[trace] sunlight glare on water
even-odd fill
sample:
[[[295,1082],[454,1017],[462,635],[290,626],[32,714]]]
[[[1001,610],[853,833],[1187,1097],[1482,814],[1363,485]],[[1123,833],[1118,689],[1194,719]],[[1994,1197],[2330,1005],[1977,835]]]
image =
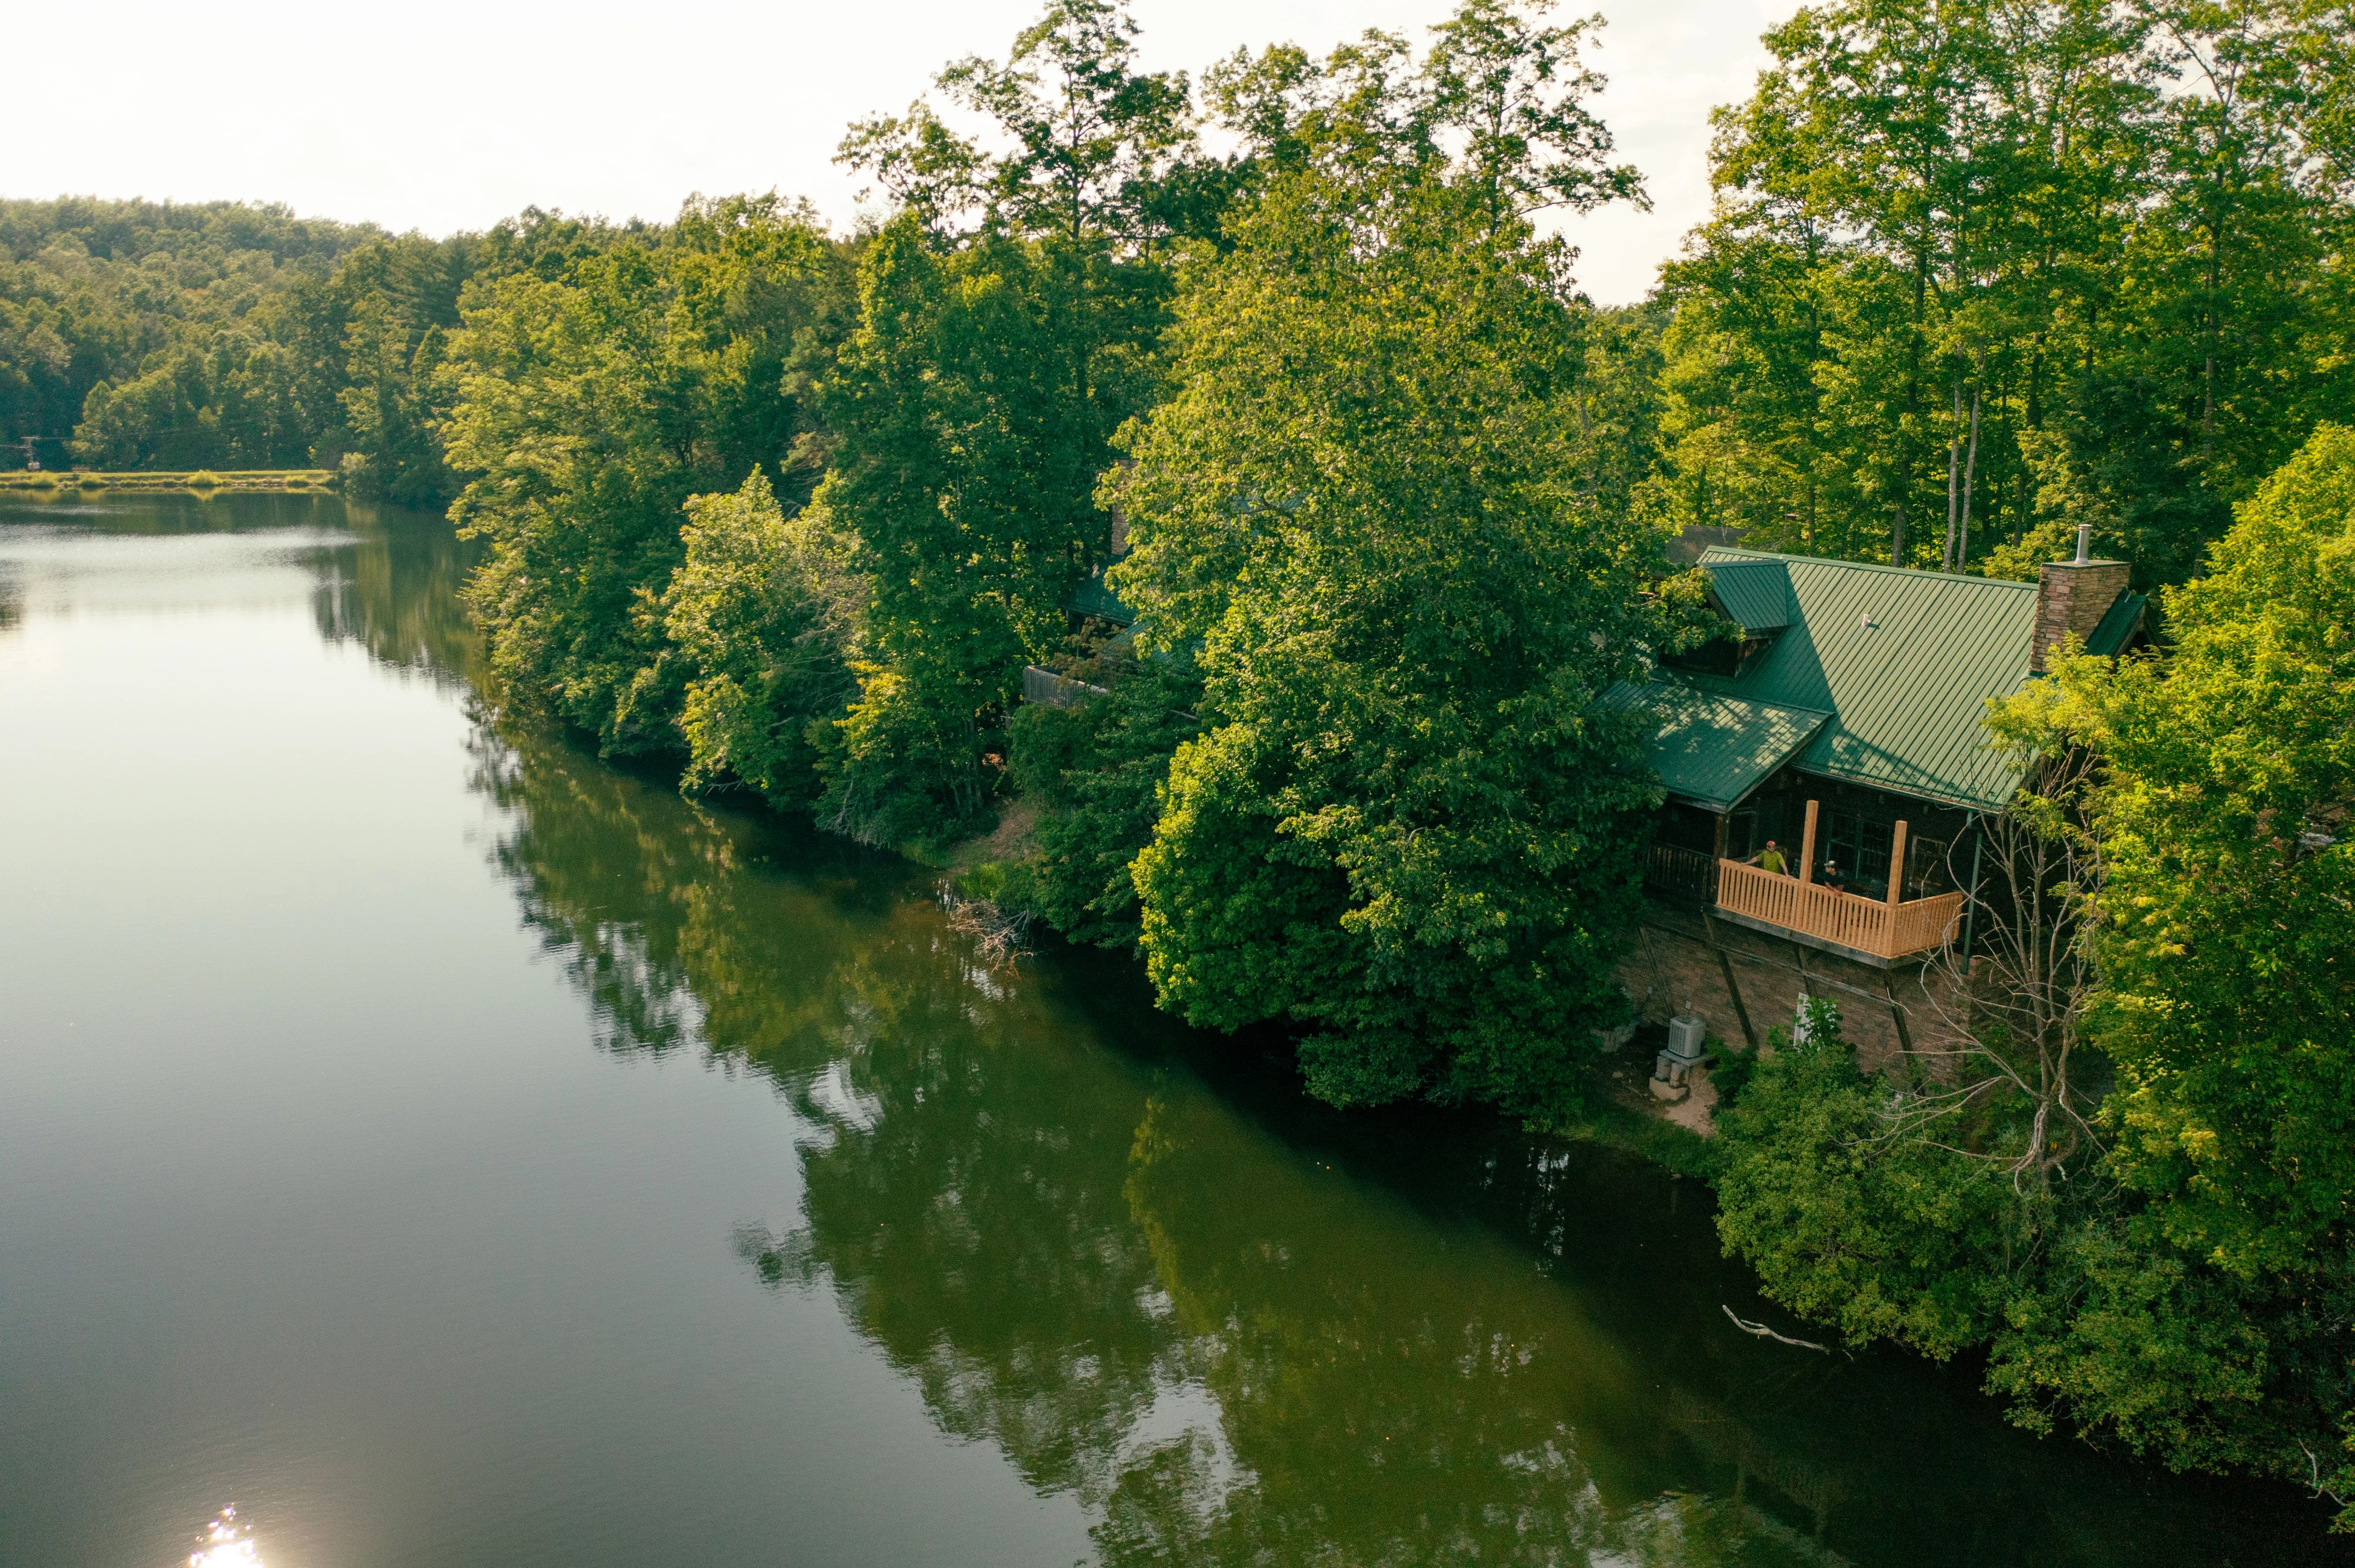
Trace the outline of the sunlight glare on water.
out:
[[[224,1509],[207,1527],[203,1549],[190,1556],[191,1568],[263,1568],[263,1563],[250,1532],[250,1527],[237,1523],[234,1505]]]

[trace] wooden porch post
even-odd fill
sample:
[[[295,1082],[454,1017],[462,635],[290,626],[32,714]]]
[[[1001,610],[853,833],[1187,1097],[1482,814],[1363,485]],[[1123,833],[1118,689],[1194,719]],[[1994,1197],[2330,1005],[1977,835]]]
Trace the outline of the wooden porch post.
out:
[[[1887,899],[1888,904],[1893,910],[1902,901],[1905,854],[1907,842],[1908,824],[1901,819],[1895,823]]]
[[[1812,885],[1819,802],[1812,799],[1806,802],[1803,843],[1801,855],[1802,864],[1800,878],[1804,885]]]

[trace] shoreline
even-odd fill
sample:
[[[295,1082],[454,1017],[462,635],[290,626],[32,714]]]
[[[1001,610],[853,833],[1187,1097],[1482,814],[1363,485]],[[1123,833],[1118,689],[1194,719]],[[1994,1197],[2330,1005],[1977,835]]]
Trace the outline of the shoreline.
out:
[[[174,491],[207,493],[227,491],[328,491],[340,489],[340,476],[333,470],[235,471],[125,471],[18,470],[0,472],[0,491],[37,493],[58,493],[91,490]]]

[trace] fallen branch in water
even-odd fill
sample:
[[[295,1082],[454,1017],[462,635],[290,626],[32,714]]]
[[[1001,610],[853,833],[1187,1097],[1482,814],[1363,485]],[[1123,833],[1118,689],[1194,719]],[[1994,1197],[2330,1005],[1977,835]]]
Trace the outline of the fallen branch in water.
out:
[[[952,892],[943,893],[943,903],[951,927],[974,939],[982,959],[993,968],[1007,965],[1028,953],[1027,942],[1032,918],[1028,913],[1008,913],[990,899],[964,899]]]
[[[1822,1344],[1791,1338],[1775,1331],[1763,1324],[1747,1321],[1732,1312],[1730,1307],[1721,1305],[1721,1309],[1732,1322],[1741,1330],[1753,1336],[1772,1340],[1783,1344],[1827,1354],[1830,1353],[1829,1348]]]

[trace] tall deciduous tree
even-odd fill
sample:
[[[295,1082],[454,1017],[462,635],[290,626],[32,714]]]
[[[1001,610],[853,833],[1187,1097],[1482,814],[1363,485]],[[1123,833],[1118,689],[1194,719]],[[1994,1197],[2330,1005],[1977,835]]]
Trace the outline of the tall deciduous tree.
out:
[[[847,549],[823,506],[807,506],[787,518],[766,475],[757,469],[737,491],[693,497],[687,502],[682,561],[659,594],[645,594],[642,615],[658,618],[667,656],[679,663],[685,683],[678,721],[688,756],[682,784],[690,789],[737,781],[781,808],[806,807],[816,792],[815,748],[808,731],[839,715],[855,688],[850,667],[868,593],[867,583],[847,567]]]
[[[859,324],[823,390],[834,460],[823,500],[857,541],[874,590],[868,683],[832,750],[823,818],[864,839],[922,842],[971,829],[981,821],[990,789],[982,740],[1018,692],[1022,664],[1050,656],[1064,641],[1063,599],[1110,552],[1110,521],[1093,503],[1094,477],[1111,461],[1110,434],[1155,396],[1169,281],[1163,251],[1170,236],[1156,196],[1191,137],[1186,79],[1135,69],[1135,26],[1121,8],[1094,0],[1065,0],[1020,35],[1005,63],[968,58],[942,72],[938,87],[954,106],[988,121],[990,142],[954,133],[929,104],[853,127],[841,157],[872,173],[900,207],[861,260]]]
[[[1747,102],[1719,113],[1718,213],[1667,281],[1678,308],[1668,371],[1669,458],[1651,497],[1672,518],[1749,524],[1761,542],[1952,567],[2019,542],[2038,520],[2039,463],[2059,441],[2105,498],[2116,547],[2156,581],[2184,577],[2239,499],[2349,392],[2350,294],[2341,266],[2350,210],[2332,155],[2333,50],[2344,16],[2291,0],[2204,4],[1971,0],[1932,7],[1843,0],[1806,8],[1766,37],[1776,59]]]
[[[1137,550],[1117,575],[1165,646],[1200,644],[1208,733],[1178,750],[1156,836],[1135,863],[1147,966],[1165,1006],[1222,1028],[1282,1016],[1310,1027],[1302,1057],[1313,1092],[1342,1104],[1425,1095],[1546,1110],[1574,1101],[1579,1039],[1619,1005],[1607,976],[1635,902],[1640,818],[1656,788],[1627,764],[1633,734],[1594,706],[1655,630],[1642,589],[1645,534],[1580,496],[1571,397],[1582,366],[1561,253],[1494,209],[1488,180],[1438,161],[1367,165],[1356,134],[1316,145],[1233,224],[1231,253],[1188,274],[1175,328],[1178,391],[1125,439],[1136,465],[1107,480],[1107,498],[1128,507]]]
[[[456,404],[446,428],[451,465],[475,475],[453,510],[460,524],[490,541],[489,556],[469,592],[491,635],[492,665],[511,702],[544,708],[594,733],[616,752],[682,750],[676,722],[686,668],[664,659],[660,618],[642,613],[644,595],[661,591],[684,556],[682,504],[690,494],[736,489],[757,465],[775,473],[798,471],[794,444],[809,416],[783,386],[796,354],[837,310],[843,282],[839,255],[806,212],[765,196],[691,203],[676,228],[570,262],[553,279],[528,270],[506,277],[479,297],[450,347]]]

